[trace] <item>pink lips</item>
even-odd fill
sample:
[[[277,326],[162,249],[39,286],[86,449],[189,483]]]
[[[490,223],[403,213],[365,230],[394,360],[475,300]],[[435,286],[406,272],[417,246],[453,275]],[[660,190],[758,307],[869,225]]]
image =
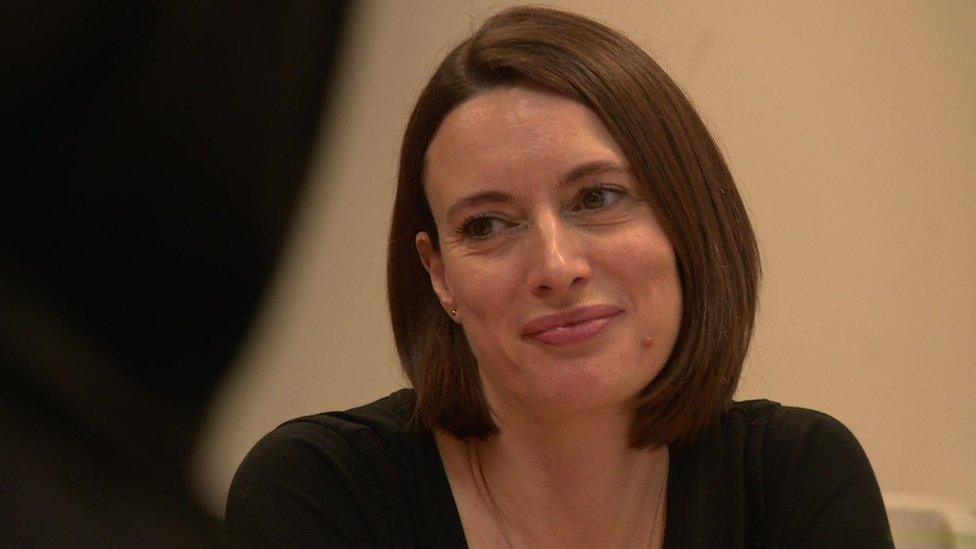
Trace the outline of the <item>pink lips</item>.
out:
[[[550,345],[564,345],[584,341],[598,334],[617,315],[623,311],[619,307],[607,305],[598,305],[576,308],[560,313],[538,317],[530,321],[523,327],[522,335]]]

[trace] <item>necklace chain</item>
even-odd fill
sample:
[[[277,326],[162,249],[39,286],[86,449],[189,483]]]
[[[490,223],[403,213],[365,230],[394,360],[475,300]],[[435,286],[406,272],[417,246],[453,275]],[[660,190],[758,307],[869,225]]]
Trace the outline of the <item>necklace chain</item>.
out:
[[[658,518],[662,504],[663,498],[668,481],[670,465],[670,459],[668,459],[658,498],[655,508],[655,511],[648,543],[648,548],[653,547],[653,542],[655,538],[655,533],[658,522]]]
[[[504,520],[489,489],[483,470],[481,466],[480,457],[475,453],[477,461],[478,476],[487,495],[486,502],[490,513],[503,538],[508,549],[514,549],[514,545],[512,541]],[[656,503],[648,545],[649,548],[653,547],[656,529],[665,491],[668,481],[670,466],[670,460],[668,460]],[[467,447],[469,467],[473,480],[475,476],[473,460],[471,458],[472,451],[470,443]]]

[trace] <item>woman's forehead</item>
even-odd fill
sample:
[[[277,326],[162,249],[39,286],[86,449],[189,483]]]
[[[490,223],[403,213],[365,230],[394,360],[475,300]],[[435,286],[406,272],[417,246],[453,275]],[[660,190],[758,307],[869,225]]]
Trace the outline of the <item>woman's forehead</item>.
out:
[[[457,144],[488,141],[493,137],[526,137],[545,142],[548,137],[576,134],[582,136],[589,135],[597,139],[611,138],[599,118],[585,105],[558,93],[537,87],[512,86],[494,89],[476,96],[453,109],[444,119],[429,148],[435,148],[446,142]]]
[[[427,151],[427,184],[450,180],[462,185],[475,185],[485,180],[510,179],[532,175],[559,178],[564,174],[557,172],[570,170],[580,163],[601,161],[627,165],[622,152],[600,120],[589,108],[565,96],[539,89],[520,86],[495,90],[478,96],[459,106],[446,116]]]

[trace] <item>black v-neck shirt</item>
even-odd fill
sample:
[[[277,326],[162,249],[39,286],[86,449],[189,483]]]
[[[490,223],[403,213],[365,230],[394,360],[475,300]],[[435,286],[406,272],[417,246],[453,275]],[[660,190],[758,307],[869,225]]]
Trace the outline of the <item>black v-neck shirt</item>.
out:
[[[410,429],[407,424],[416,399],[412,390],[401,390],[379,401],[350,411],[307,416],[287,422],[263,438],[246,457],[235,476],[228,498],[226,520],[228,542],[235,547],[406,547],[429,548],[467,546],[455,502],[431,431]],[[735,403],[718,422],[691,442],[670,448],[665,548],[774,547],[894,547],[877,482],[864,452],[852,434],[837,420],[818,412],[757,400]]]

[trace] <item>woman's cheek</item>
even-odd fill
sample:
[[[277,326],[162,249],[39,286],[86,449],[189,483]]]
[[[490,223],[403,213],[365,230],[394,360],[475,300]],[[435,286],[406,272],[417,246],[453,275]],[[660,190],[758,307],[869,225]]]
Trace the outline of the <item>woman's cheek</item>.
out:
[[[493,270],[481,270],[462,274],[458,279],[464,281],[459,302],[460,318],[471,347],[479,347],[481,352],[491,354],[493,349],[498,350],[506,344],[506,336],[517,335],[514,318],[517,312],[517,288],[513,287],[514,281],[506,273]]]
[[[497,280],[493,280],[489,277],[472,277],[470,281],[482,284],[466,284],[461,301],[464,311],[462,317],[462,323],[466,320],[476,323],[480,326],[486,326],[491,323],[501,320],[500,316],[509,309],[505,302],[504,292],[500,291]]]

